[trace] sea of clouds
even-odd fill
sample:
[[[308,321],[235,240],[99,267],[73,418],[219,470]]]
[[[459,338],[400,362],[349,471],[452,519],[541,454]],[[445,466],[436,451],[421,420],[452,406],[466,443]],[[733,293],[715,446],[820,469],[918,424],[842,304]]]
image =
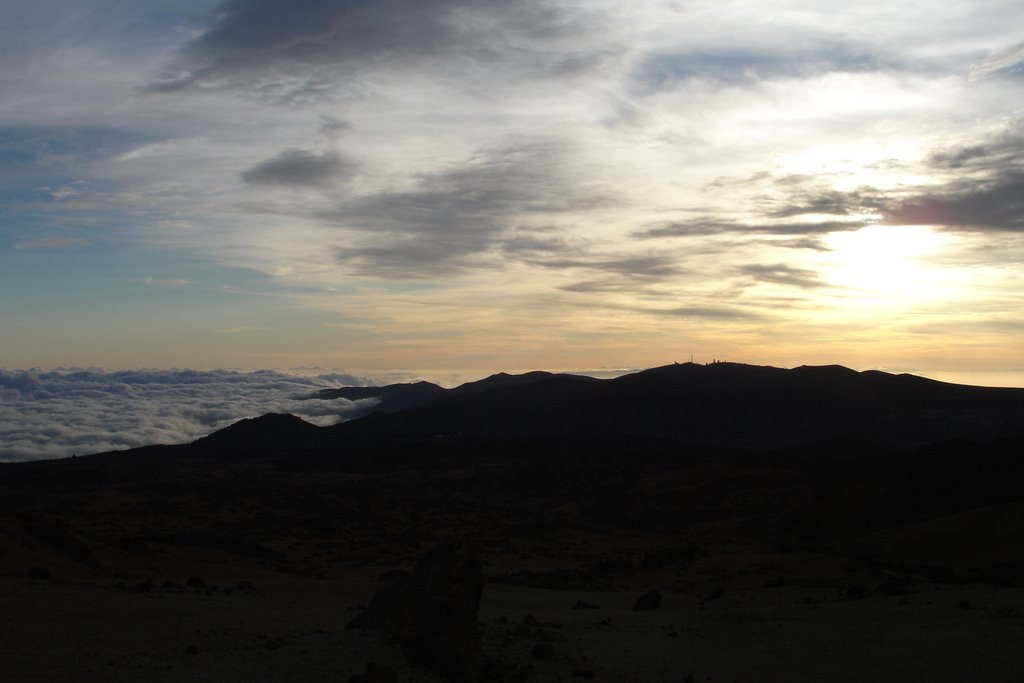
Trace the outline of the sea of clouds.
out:
[[[189,442],[241,419],[273,412],[290,412],[318,425],[332,424],[364,413],[377,399],[353,402],[345,399],[312,399],[320,389],[376,384],[368,379],[337,373],[303,376],[273,371],[238,372],[234,371],[160,370],[105,371],[97,369],[23,370],[0,370],[0,462],[62,457],[151,445]]]

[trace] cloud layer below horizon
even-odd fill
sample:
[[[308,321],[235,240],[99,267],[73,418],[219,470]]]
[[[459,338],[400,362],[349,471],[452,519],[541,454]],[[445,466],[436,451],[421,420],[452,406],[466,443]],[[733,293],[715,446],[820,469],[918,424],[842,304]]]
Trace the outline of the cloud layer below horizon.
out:
[[[308,400],[321,389],[362,385],[367,380],[349,375],[328,374],[306,377],[268,371],[247,373],[226,371],[150,370],[108,372],[92,369],[53,371],[0,371],[0,462],[82,455],[149,445],[187,443],[243,419],[274,412],[295,414],[314,424],[331,425],[371,408],[377,400]]]

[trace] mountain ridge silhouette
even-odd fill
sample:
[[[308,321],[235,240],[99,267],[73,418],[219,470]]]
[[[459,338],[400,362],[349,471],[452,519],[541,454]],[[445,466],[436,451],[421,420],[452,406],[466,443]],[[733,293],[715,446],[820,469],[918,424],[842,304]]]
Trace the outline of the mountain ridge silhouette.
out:
[[[451,389],[433,388],[425,392],[423,383],[372,388],[356,387],[322,391],[323,397],[382,397],[376,413],[324,429],[335,438],[385,436],[422,436],[462,434],[501,436],[564,436],[595,434],[669,437],[693,443],[718,445],[771,446],[831,438],[859,437],[895,445],[910,445],[951,438],[986,439],[1021,436],[1024,419],[1024,389],[980,387],[947,383],[908,374],[891,374],[876,370],[858,371],[839,365],[801,366],[790,369],[723,362],[705,365],[685,363],[660,366],[610,379],[540,372],[512,375],[501,373]]]

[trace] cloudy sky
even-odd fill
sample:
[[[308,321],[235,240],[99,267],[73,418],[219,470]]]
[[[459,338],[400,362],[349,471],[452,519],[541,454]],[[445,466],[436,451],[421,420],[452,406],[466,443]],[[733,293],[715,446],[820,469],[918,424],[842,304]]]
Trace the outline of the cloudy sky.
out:
[[[5,3],[0,50],[0,368],[333,368],[352,373],[413,372],[431,379],[476,378],[496,370],[631,368],[714,358],[782,366],[825,363],[913,372],[959,382],[1024,385],[1024,9],[1019,0],[821,1],[306,0],[39,0]]]

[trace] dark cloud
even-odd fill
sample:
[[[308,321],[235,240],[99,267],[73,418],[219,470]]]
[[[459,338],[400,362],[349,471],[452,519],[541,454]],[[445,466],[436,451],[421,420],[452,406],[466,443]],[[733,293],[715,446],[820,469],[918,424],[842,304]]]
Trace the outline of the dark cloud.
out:
[[[514,229],[532,217],[590,209],[608,201],[608,193],[579,186],[564,167],[565,151],[561,145],[540,141],[516,141],[503,146],[484,150],[463,166],[421,176],[413,189],[365,196],[318,215],[323,220],[359,233],[353,244],[337,249],[337,258],[363,274],[396,278],[421,277],[492,265],[483,255],[493,251],[495,259],[505,239],[526,248]]]
[[[1024,171],[1024,120],[1018,119],[1004,129],[994,133],[972,144],[943,148],[936,151],[929,157],[928,163],[934,169],[947,171],[998,174]]]
[[[633,233],[634,237],[645,238],[686,237],[722,234],[773,235],[819,235],[833,232],[854,230],[864,227],[865,223],[848,220],[808,221],[786,221],[755,223],[743,223],[732,221],[717,221],[709,219],[696,219],[685,221],[666,221],[640,231]]]
[[[926,194],[903,203],[886,213],[884,225],[931,225],[963,229],[1024,231],[1024,173],[1010,173],[991,182],[963,181],[950,184],[939,193]]]
[[[594,66],[572,46],[571,38],[586,26],[580,11],[561,10],[546,0],[535,0],[497,3],[487,0],[310,0],[297,3],[286,0],[225,0],[216,7],[202,33],[181,48],[176,60],[153,88],[165,91],[188,89],[236,89],[285,92],[314,96],[332,83],[358,76],[363,69],[385,67],[418,68],[440,59],[447,61],[461,59],[491,67],[505,63],[537,73],[547,71],[555,73]]]
[[[806,269],[796,268],[783,264],[750,264],[743,266],[739,269],[741,273],[751,277],[758,281],[793,286],[806,289],[820,287],[825,284],[816,272]]]
[[[793,190],[782,200],[773,202],[776,206],[767,210],[765,214],[772,218],[791,218],[803,215],[823,215],[854,218],[862,217],[867,214],[876,214],[887,205],[887,198],[879,192],[869,188],[850,191],[841,191],[813,187]],[[823,222],[822,226],[831,226],[826,231],[835,231],[836,222]],[[858,229],[862,224],[850,225],[848,220],[846,229]],[[781,182],[782,186],[795,184],[791,179]],[[795,232],[804,232],[801,228]]]
[[[926,224],[960,229],[1024,231],[1024,122],[1018,119],[1011,125],[972,144],[938,150],[929,157],[929,164],[935,171],[947,173],[953,177],[944,185],[905,200],[893,201],[885,213],[884,223],[890,225],[907,225]]]
[[[353,174],[356,165],[333,152],[321,154],[299,149],[289,149],[243,172],[240,177],[247,183],[257,185],[316,186],[328,185],[331,181]]]
[[[304,400],[322,388],[371,383],[365,379],[342,374],[301,377],[270,371],[245,373],[225,371],[153,370],[106,372],[100,370],[12,371],[0,369],[0,461],[60,457],[161,443],[188,442],[245,417],[253,417],[269,412],[291,412],[316,423],[327,424],[366,412],[367,404],[343,399],[324,401]]]

